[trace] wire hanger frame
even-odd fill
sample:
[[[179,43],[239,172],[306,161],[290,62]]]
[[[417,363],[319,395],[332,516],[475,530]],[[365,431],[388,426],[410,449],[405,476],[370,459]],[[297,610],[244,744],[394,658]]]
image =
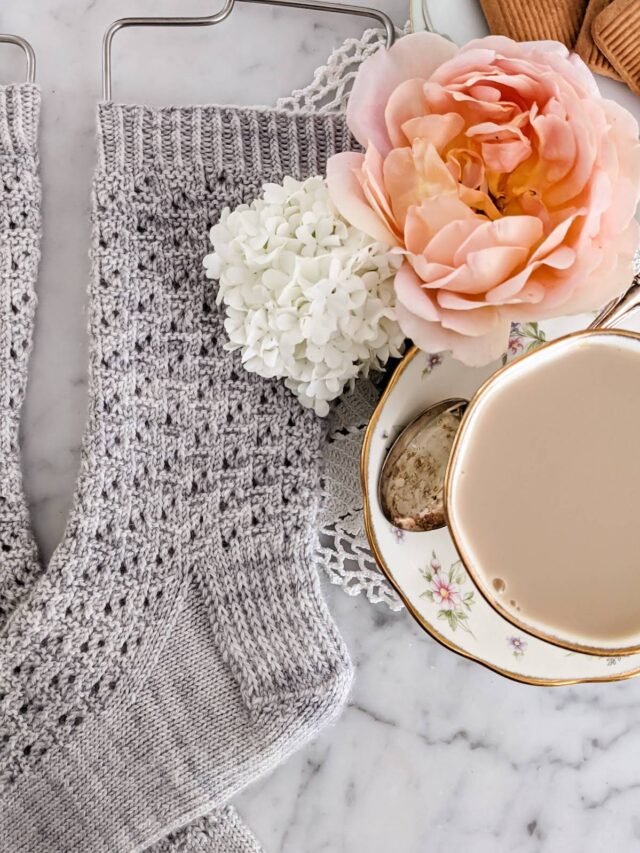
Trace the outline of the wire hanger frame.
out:
[[[36,74],[36,57],[32,46],[27,40],[19,36],[10,34],[4,34],[0,33],[0,43],[11,44],[18,47],[24,52],[27,61],[26,78],[26,83],[34,83]]]
[[[217,12],[209,16],[183,17],[132,17],[120,19],[111,24],[105,33],[103,41],[103,101],[112,101],[112,45],[116,33],[125,28],[138,27],[197,27],[212,26],[222,22],[231,14],[236,2],[256,3],[280,7],[287,7],[372,18],[381,23],[385,31],[387,48],[391,47],[395,40],[395,29],[393,23],[387,14],[375,8],[334,2],[330,0],[225,0],[224,6]]]

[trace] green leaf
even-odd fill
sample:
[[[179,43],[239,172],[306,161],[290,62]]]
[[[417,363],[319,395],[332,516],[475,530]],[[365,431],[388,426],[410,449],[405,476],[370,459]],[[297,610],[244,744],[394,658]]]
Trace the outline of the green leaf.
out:
[[[521,336],[533,339],[533,341],[527,348],[527,352],[546,342],[546,334],[539,328],[539,324],[536,322],[530,322],[522,325],[520,331]]]
[[[532,322],[528,322],[520,325],[520,335],[528,337],[535,336],[537,329],[537,324]]]

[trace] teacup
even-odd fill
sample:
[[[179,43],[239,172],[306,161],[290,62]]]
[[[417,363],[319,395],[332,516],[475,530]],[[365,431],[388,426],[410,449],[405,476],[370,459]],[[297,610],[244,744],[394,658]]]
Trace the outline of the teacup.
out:
[[[640,334],[608,329],[592,329],[567,336],[519,358],[493,375],[472,398],[461,423],[447,468],[444,492],[446,520],[460,557],[479,591],[496,610],[523,631],[570,650],[605,656],[632,654],[640,649]],[[625,311],[619,310],[613,322],[631,309],[627,299]]]

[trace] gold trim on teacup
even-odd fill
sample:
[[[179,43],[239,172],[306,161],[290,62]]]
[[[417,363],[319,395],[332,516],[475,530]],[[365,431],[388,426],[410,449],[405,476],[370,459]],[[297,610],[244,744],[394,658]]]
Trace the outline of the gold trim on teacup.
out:
[[[447,526],[457,552],[474,585],[490,606],[515,627],[532,636],[556,646],[572,651],[602,657],[628,656],[640,652],[640,644],[618,648],[593,646],[582,643],[573,642],[544,631],[520,619],[504,606],[483,584],[469,557],[460,543],[456,529],[455,514],[450,513],[450,507],[454,477],[453,471],[461,447],[468,431],[473,413],[487,394],[511,367],[520,365],[529,358],[563,345],[569,341],[581,338],[608,336],[630,338],[640,343],[640,334],[631,331],[605,328],[576,331],[554,340],[537,349],[522,355],[500,368],[483,383],[473,396],[464,414],[454,440],[445,473],[444,488],[444,509]]]
[[[640,667],[617,674],[579,678],[553,679],[536,678],[502,668],[458,646],[443,635],[417,611],[409,598],[395,579],[381,553],[373,527],[370,505],[371,499],[368,487],[368,475],[371,441],[382,412],[391,393],[407,367],[420,351],[415,345],[405,355],[393,373],[371,417],[366,429],[360,456],[360,478],[364,501],[363,509],[366,535],[373,555],[379,567],[400,598],[410,614],[423,630],[444,647],[464,658],[475,662],[492,671],[513,681],[536,686],[565,686],[583,683],[594,683],[623,681],[640,675]],[[527,353],[520,358],[528,357]]]

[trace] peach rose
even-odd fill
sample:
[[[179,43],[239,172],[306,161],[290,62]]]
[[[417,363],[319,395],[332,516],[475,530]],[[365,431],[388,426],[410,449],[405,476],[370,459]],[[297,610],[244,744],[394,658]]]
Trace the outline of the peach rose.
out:
[[[395,282],[400,323],[406,335],[427,352],[449,350],[466,364],[479,365],[498,357],[507,347],[511,323],[596,309],[624,290],[632,278],[632,258],[638,242],[638,225],[633,219],[640,193],[640,148],[637,123],[627,110],[600,96],[594,78],[583,62],[557,42],[518,43],[500,36],[472,41],[461,49],[433,33],[416,33],[400,39],[390,50],[381,50],[361,64],[350,99],[346,121],[366,153],[342,153],[331,158],[326,175],[335,207],[349,222],[406,256]]]

